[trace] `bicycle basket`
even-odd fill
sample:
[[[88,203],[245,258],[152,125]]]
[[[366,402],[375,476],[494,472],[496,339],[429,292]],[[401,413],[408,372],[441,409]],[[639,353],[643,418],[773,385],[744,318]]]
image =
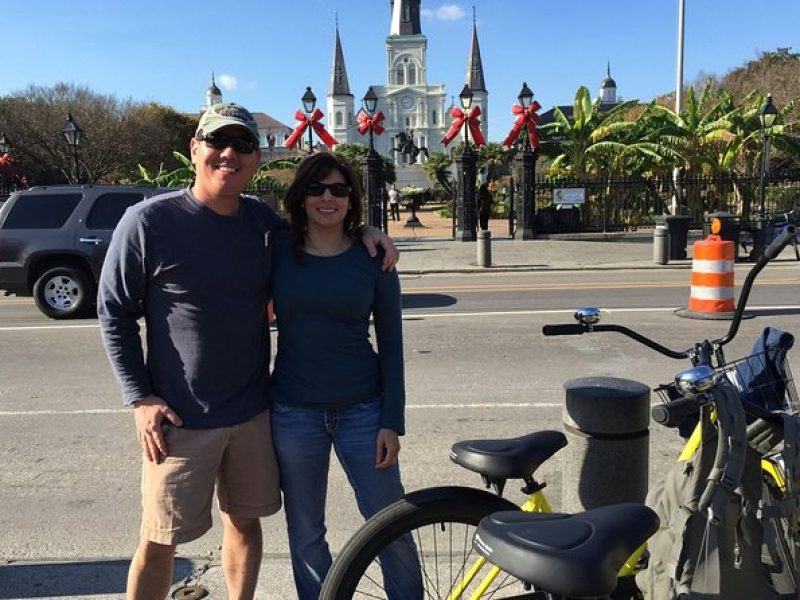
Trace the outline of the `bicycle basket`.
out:
[[[726,375],[728,379],[738,391],[743,402],[747,402],[772,411],[784,411],[795,412],[799,409],[798,397],[785,351],[775,352],[768,351],[751,355],[729,363],[720,368]]]

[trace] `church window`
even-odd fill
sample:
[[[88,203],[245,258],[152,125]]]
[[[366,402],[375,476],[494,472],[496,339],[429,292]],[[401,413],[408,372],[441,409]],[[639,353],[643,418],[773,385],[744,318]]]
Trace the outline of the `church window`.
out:
[[[342,81],[342,69],[341,67],[337,65],[335,69],[335,84],[337,85],[341,85]]]
[[[350,112],[348,112],[348,126],[352,126],[353,124],[353,114]]]
[[[438,111],[434,110],[432,112],[432,125],[437,125],[437,112]]]
[[[404,70],[402,65],[398,65],[396,69],[396,84],[399,85],[405,85]]]
[[[405,119],[405,125],[407,128],[411,126],[411,122],[410,117],[406,116]]]
[[[343,124],[343,117],[341,111],[337,111],[335,114],[335,125],[340,128]]]
[[[408,84],[411,85],[415,85],[416,83],[416,69],[414,64],[410,63],[408,66]]]
[[[403,21],[407,22],[411,21],[411,15],[410,4],[409,2],[405,2],[403,6]]]

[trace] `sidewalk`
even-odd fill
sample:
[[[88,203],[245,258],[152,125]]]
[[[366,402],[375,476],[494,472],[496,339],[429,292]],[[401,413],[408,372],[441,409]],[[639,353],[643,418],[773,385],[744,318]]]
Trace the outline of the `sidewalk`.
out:
[[[452,237],[452,220],[442,218],[425,208],[416,213],[422,226],[412,227],[405,224],[410,214],[404,211],[399,222],[389,221],[389,235],[393,238],[401,253],[398,272],[402,274],[488,272],[567,270],[598,269],[691,268],[691,244],[697,237],[690,234],[690,256],[687,260],[670,261],[668,265],[654,264],[653,257],[652,230],[619,233],[571,234],[545,236],[532,240],[515,240],[508,237],[508,220],[490,219],[489,228],[491,235],[491,267],[477,267],[478,243],[455,241]]]

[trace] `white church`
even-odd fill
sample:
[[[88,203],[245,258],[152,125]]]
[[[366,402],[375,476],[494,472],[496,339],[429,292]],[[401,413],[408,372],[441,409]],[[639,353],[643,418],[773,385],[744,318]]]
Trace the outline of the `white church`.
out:
[[[409,157],[396,151],[400,136],[409,136],[417,148],[426,148],[429,152],[446,150],[440,141],[449,128],[451,121],[444,84],[432,84],[428,82],[427,61],[427,39],[422,33],[420,23],[420,0],[390,0],[391,14],[389,33],[386,39],[387,65],[386,85],[373,84],[372,88],[378,97],[377,111],[382,112],[386,117],[382,124],[387,131],[374,138],[375,151],[384,156],[393,156],[399,167],[407,163]],[[363,136],[357,132],[357,114],[360,110],[363,93],[355,98],[350,89],[344,55],[337,24],[330,86],[327,95],[326,127],[339,143],[368,143],[368,135]],[[468,60],[465,81],[473,91],[473,106],[481,106],[481,130],[486,138],[488,130],[488,92],[486,88],[474,15],[472,39]],[[416,162],[423,162],[425,154],[420,153]],[[402,175],[398,170],[398,184]]]

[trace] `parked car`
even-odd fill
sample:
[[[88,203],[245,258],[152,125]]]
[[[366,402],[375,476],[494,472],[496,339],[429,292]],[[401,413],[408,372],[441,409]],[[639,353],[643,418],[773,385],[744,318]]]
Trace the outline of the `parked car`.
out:
[[[113,230],[128,207],[147,198],[172,189],[137,186],[106,185],[60,185],[56,186],[40,186],[12,193],[0,209],[0,290],[5,290],[5,295],[33,296],[37,306],[45,315],[57,319],[72,318],[94,314],[98,278]]]

